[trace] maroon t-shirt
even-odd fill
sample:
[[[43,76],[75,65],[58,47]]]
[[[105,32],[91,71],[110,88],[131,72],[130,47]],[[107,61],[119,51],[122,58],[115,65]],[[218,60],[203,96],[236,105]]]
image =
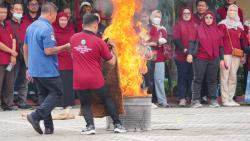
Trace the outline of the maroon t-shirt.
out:
[[[104,84],[104,78],[102,73],[102,69],[101,60],[103,59],[107,61],[111,59],[112,59],[112,55],[109,50],[107,44],[93,33],[89,31],[85,31],[83,32],[77,33],[72,36],[70,40],[71,45],[72,49],[73,63],[73,86],[75,90],[97,89],[102,87]]]
[[[11,27],[6,21],[5,25],[0,25],[0,42],[1,42],[7,46],[7,47],[12,48],[12,39],[14,38]],[[1,50],[0,51],[0,65],[5,65],[10,63],[10,60],[11,54],[8,53]]]
[[[22,44],[24,41],[26,30],[29,25],[29,23],[27,21],[23,20],[22,20],[20,24],[11,20],[8,20],[7,23],[10,24],[11,29],[12,27],[11,22],[13,25],[13,26],[15,29]],[[18,41],[17,42],[17,47],[16,45],[17,49],[16,47],[17,52],[20,52],[20,48],[23,48],[19,46]],[[13,34],[15,38],[15,33],[13,29]]]
[[[23,20],[27,22],[28,24],[29,25],[39,18],[40,15],[38,15],[34,18],[32,18],[29,14],[25,14],[23,18]]]
[[[167,37],[167,31],[164,29],[163,28],[158,30],[157,27],[153,26],[151,26],[150,32],[149,34],[151,38],[150,41],[157,43],[158,45],[153,47],[153,50],[156,51],[156,58],[155,62],[165,62],[166,59],[164,55],[164,50],[163,45],[159,45],[158,42],[159,38],[161,38],[161,37],[166,39]]]
[[[226,25],[222,24],[221,25],[220,23],[219,28],[221,31],[223,35],[223,40],[224,50],[224,54],[227,55],[231,55],[232,53],[232,47],[233,45],[233,49],[234,48],[242,49],[241,48],[240,40],[244,34],[244,31],[243,30],[239,28],[235,29],[227,29]],[[229,32],[230,37],[229,39],[229,37],[227,31]],[[230,44],[230,39],[231,37],[231,42]],[[232,43],[232,45],[231,44]]]

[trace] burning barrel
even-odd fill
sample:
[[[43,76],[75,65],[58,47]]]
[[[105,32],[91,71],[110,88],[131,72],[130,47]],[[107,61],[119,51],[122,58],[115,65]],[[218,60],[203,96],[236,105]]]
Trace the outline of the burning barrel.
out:
[[[140,96],[136,97],[124,97],[124,102],[125,114],[119,116],[124,127],[129,131],[144,131],[151,130],[151,96]],[[113,130],[113,122],[111,118],[109,117],[107,117],[107,121],[106,126],[107,130]]]
[[[114,8],[112,15],[112,22],[110,26],[106,28],[104,33],[103,38],[108,38],[113,41],[116,46],[117,52],[119,77],[119,85],[121,88],[121,92],[124,98],[124,104],[125,114],[120,116],[124,127],[130,131],[147,130],[151,130],[151,97],[146,92],[142,91],[141,86],[143,79],[142,75],[145,71],[146,65],[145,57],[140,54],[140,50],[139,46],[141,42],[140,37],[134,28],[134,17],[135,13],[140,11],[140,8],[142,8],[142,4],[140,0],[112,0]],[[107,129],[113,129],[113,122],[109,117],[107,120]]]

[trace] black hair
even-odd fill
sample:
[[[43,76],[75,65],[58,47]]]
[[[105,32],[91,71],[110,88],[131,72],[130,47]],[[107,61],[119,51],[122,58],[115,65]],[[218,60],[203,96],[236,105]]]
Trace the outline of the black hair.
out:
[[[62,11],[65,9],[71,9],[70,5],[69,4],[65,4],[64,6],[63,4]]]
[[[86,26],[94,23],[95,22],[99,23],[97,22],[99,22],[98,16],[97,16],[93,14],[85,14],[83,17],[83,25],[87,25]]]
[[[51,2],[47,2],[43,3],[41,10],[41,13],[47,13],[51,11],[53,11],[57,12],[58,10],[57,6],[53,3]]]
[[[207,5],[208,5],[207,0],[196,0],[196,6],[198,6],[199,2],[205,2],[206,4]]]
[[[23,8],[23,4],[22,4],[21,0],[17,0],[15,1],[11,4],[11,8],[14,8],[14,5],[18,4],[22,5]]]
[[[8,9],[9,7],[7,3],[3,2],[0,4],[0,8],[4,8]]]

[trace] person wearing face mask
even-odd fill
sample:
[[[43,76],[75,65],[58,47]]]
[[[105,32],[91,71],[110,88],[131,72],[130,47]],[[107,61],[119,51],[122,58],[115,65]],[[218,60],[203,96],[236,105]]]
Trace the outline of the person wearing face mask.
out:
[[[70,41],[72,50],[73,66],[73,85],[74,89],[78,94],[81,104],[81,112],[83,115],[87,124],[85,129],[81,130],[81,134],[88,135],[95,134],[95,127],[93,117],[93,110],[97,108],[93,101],[93,92],[99,99],[99,103],[102,103],[108,113],[114,121],[114,133],[122,133],[127,131],[123,129],[118,113],[117,107],[111,97],[108,86],[105,82],[104,77],[102,73],[102,68],[101,61],[103,60],[107,62],[110,66],[115,66],[117,61],[115,48],[113,47],[110,52],[108,45],[100,38],[96,36],[98,29],[99,20],[97,16],[93,14],[85,14],[83,17],[83,31],[75,34],[71,37]],[[103,114],[98,116],[99,118],[107,115]]]
[[[41,8],[41,16],[27,28],[24,44],[24,56],[26,67],[26,79],[34,82],[38,90],[39,100],[39,104],[40,104],[36,110],[30,114],[27,115],[27,119],[37,133],[43,134],[43,132],[40,126],[40,121],[43,120],[45,128],[44,134],[49,134],[53,134],[54,130],[53,119],[52,121],[51,113],[57,104],[60,97],[63,93],[63,88],[62,82],[58,68],[58,63],[57,54],[66,50],[70,50],[70,45],[71,44],[67,43],[63,45],[57,46],[54,32],[53,28],[51,24],[56,20],[57,12],[57,7],[53,3],[49,2],[45,2]]]
[[[23,7],[21,3],[19,2],[14,2],[11,7],[11,9],[10,11],[12,15],[11,19],[8,21],[12,28],[13,34],[16,40],[17,46],[17,50],[18,54],[17,59],[17,63],[15,67],[16,78],[15,83],[14,93],[15,97],[15,101],[19,108],[23,109],[27,109],[31,108],[31,106],[27,104],[28,83],[25,78],[25,74],[26,70],[24,61],[23,56],[23,44],[26,30],[29,24],[29,23],[24,20],[23,19]]]
[[[199,43],[199,45],[197,53],[192,52],[192,49],[188,54],[187,61],[191,63],[192,61],[193,63],[194,79],[193,78],[192,85],[192,107],[195,108],[199,108],[203,106],[200,102],[201,96],[201,88],[203,80],[204,77],[205,79],[206,85],[208,93],[208,97],[209,95],[211,100],[209,107],[211,107],[215,108],[220,106],[217,101],[217,97],[216,93],[217,87],[217,78],[219,66],[221,66],[221,69],[224,69],[225,64],[223,56],[224,54],[222,35],[216,24],[216,18],[213,12],[209,11],[207,11],[204,15],[204,17],[200,25],[197,30],[197,39]],[[196,55],[196,56],[194,60],[193,56]]]
[[[83,1],[80,6],[80,16],[81,18],[77,19],[77,27],[76,25],[77,29],[77,32],[81,32],[82,30],[83,19],[82,18],[84,15],[88,13],[92,13],[93,8],[92,7],[91,3],[87,2],[88,1]]]
[[[40,10],[39,12],[40,8],[39,1],[37,0],[28,0],[28,1],[27,5],[28,13],[24,15],[23,20],[25,20],[30,24],[36,20],[37,20],[40,15]]]
[[[233,100],[234,95],[236,91],[237,79],[237,72],[240,65],[240,64],[244,62],[244,55],[242,50],[244,46],[241,41],[243,39],[244,33],[244,28],[240,20],[238,13],[238,6],[231,4],[228,8],[227,15],[226,19],[222,20],[219,24],[219,27],[222,33],[223,33],[223,37],[225,52],[224,58],[227,65],[228,69],[221,69],[220,73],[221,81],[221,91],[222,101],[224,106],[241,106]]]
[[[221,7],[217,9],[218,19],[217,17],[217,22],[219,22],[226,18],[227,14],[228,8],[231,4],[236,4],[236,1],[238,0],[226,0],[224,6]],[[238,15],[240,19],[240,20],[243,24],[244,19],[242,18],[244,18],[242,9],[240,8],[238,8]]]
[[[72,60],[70,52],[66,51],[65,51],[58,53],[58,59],[60,75],[63,83],[63,95],[61,96],[58,104],[57,107],[61,107],[66,108],[69,106],[73,106],[75,105],[74,101],[73,82],[73,73],[72,71],[73,67]],[[61,13],[58,13],[56,21],[53,24],[53,26],[55,34],[55,38],[58,46],[60,46],[69,43],[70,37],[75,33],[73,28],[70,26],[69,22],[69,18],[67,14],[63,12],[59,12]]]
[[[178,75],[177,93],[180,100],[179,102],[179,106],[186,106],[188,98],[190,101],[191,95],[191,85],[193,74],[192,63],[187,62],[187,55],[190,50],[189,47],[191,45],[190,42],[195,42],[196,38],[196,30],[195,23],[192,18],[192,10],[189,8],[182,8],[180,12],[180,18],[176,23],[173,29],[173,37],[176,49],[175,52],[175,59],[177,67]]]
[[[154,10],[151,14],[150,16],[150,20],[152,23],[149,34],[150,35],[150,39],[148,43],[146,43],[147,46],[151,46],[156,55],[154,62],[155,62],[154,73],[154,81],[155,91],[159,107],[169,107],[166,96],[164,87],[165,69],[165,61],[166,59],[164,55],[164,50],[163,45],[167,43],[167,32],[165,28],[161,24],[162,13],[158,10]]]

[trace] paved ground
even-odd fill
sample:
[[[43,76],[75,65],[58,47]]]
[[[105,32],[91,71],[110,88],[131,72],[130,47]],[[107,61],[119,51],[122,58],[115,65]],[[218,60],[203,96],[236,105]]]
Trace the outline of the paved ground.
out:
[[[214,109],[210,108],[195,109],[189,108],[176,108],[164,109],[160,108],[152,109],[152,131],[142,132],[131,132],[123,134],[115,134],[110,131],[105,130],[106,122],[105,118],[95,120],[97,129],[97,134],[93,136],[88,136],[80,135],[79,132],[84,125],[83,118],[76,116],[75,120],[59,121],[55,121],[55,134],[51,135],[39,135],[33,131],[32,127],[28,123],[28,122],[20,117],[21,113],[31,111],[22,111],[6,112],[0,111],[0,140],[3,141],[44,141],[44,140],[51,141],[77,141],[81,140],[90,141],[162,141],[250,141],[250,107],[241,107],[237,108],[218,108]],[[72,109],[72,112],[77,115],[79,109]],[[55,110],[56,113],[63,112],[59,110]]]

